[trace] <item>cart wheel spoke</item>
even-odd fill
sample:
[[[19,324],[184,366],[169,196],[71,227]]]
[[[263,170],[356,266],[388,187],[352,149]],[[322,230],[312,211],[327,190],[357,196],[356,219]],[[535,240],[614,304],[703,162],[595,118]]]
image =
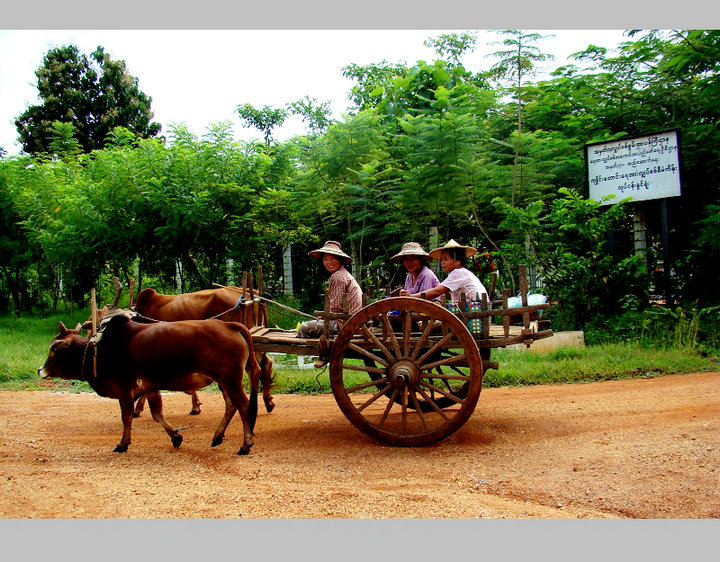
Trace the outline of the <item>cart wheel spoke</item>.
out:
[[[440,394],[458,404],[463,404],[464,400],[445,390],[441,388],[431,384],[425,381],[420,381],[420,385],[424,387],[428,388]]]
[[[347,393],[351,394],[370,387],[379,387],[379,385],[385,383],[386,386],[383,389],[383,393],[388,387],[387,385],[388,381],[387,376],[379,379],[373,380],[355,385],[351,387],[347,388]]]
[[[426,402],[430,404],[433,408],[441,417],[447,421],[449,421],[449,418],[445,412],[437,405],[435,401],[432,397],[428,396],[422,388],[418,388],[419,394],[423,397]]]
[[[426,321],[424,329],[420,339],[414,348],[412,353],[410,357],[411,360],[415,361],[418,355],[423,348],[426,344],[428,340],[433,325],[433,321],[434,320],[430,319]]]
[[[387,331],[388,339],[390,340],[393,349],[395,353],[395,358],[401,357],[402,355],[397,338],[394,333],[390,319],[387,312],[383,312],[380,316],[382,320],[382,325],[386,327]]]
[[[399,389],[394,389],[393,394],[392,392],[391,398],[387,404],[378,424],[380,428],[383,426],[394,403],[396,398],[399,393]]]
[[[419,417],[423,427],[426,431],[429,429],[425,416],[414,392],[410,394],[411,399],[415,407],[415,411],[416,411]]]
[[[390,352],[371,331],[366,325],[362,325],[361,329],[366,338],[378,348],[385,356],[391,362],[395,360],[395,358]],[[386,366],[388,364],[368,351],[349,343],[349,347]]]
[[[388,362],[382,359],[370,351],[354,344],[348,344],[348,348],[371,360],[379,363],[386,368],[388,366]],[[388,355],[391,361],[393,360],[392,356],[388,351]],[[383,347],[383,349],[388,350]]]
[[[464,362],[466,358],[465,353],[460,355],[451,357],[447,357],[435,362],[427,364],[421,365],[423,370],[430,370],[437,367],[448,366],[455,364]]]
[[[391,384],[387,384],[387,385],[374,394],[368,399],[364,403],[357,407],[357,412],[361,412],[370,405],[379,399],[385,392],[391,388]]]

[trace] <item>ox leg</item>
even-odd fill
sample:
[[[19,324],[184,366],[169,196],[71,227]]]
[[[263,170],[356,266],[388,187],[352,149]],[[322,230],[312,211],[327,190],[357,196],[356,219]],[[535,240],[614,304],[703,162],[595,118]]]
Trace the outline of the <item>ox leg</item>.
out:
[[[133,417],[139,417],[144,408],[146,399],[146,395],[142,395],[137,401],[133,412]]]
[[[165,419],[162,412],[163,408],[162,399],[159,392],[153,392],[148,394],[147,393],[148,402],[153,420],[160,423],[170,437],[174,447],[177,448],[181,445],[183,438],[179,431],[171,426]]]
[[[214,434],[211,445],[213,447],[219,445],[223,442],[226,430],[237,409],[225,391],[221,389],[222,394],[225,402],[225,413]]]
[[[131,442],[131,427],[133,416],[133,400],[128,396],[119,398],[119,400],[123,425],[123,432],[121,440],[114,450],[114,452],[126,452]]]
[[[263,398],[267,413],[269,413],[274,409],[275,405],[271,392],[273,363],[271,357],[266,353],[257,353],[256,356],[261,368],[261,379],[263,390]]]
[[[201,410],[200,407],[201,403],[199,400],[198,394],[195,392],[188,392],[191,396],[192,402],[192,408],[190,412],[190,415],[196,415],[200,414]]]
[[[221,387],[223,391],[227,394],[229,399],[239,413],[243,424],[243,431],[244,439],[241,447],[237,454],[242,455],[248,454],[253,444],[253,435],[250,422],[248,416],[248,409],[249,403],[241,384],[243,380],[238,381],[231,379],[226,379]],[[244,369],[239,369],[240,377],[242,377]]]

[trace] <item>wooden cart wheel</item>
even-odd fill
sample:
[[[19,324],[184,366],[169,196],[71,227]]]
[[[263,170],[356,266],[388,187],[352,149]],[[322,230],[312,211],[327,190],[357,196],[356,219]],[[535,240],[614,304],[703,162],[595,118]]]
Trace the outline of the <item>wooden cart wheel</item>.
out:
[[[461,427],[473,413],[482,387],[483,367],[479,351],[471,334],[456,316],[437,304],[411,297],[397,297],[378,301],[363,308],[346,322],[333,343],[330,360],[330,378],[332,390],[339,407],[350,422],[363,432],[387,444],[399,446],[418,446],[430,444],[446,437]],[[392,311],[398,311],[400,329],[394,330],[390,319]],[[443,331],[434,331],[439,322],[443,327]]]

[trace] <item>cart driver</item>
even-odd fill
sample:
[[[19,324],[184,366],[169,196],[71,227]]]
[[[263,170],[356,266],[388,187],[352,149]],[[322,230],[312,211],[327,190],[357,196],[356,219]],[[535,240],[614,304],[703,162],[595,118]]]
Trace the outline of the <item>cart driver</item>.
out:
[[[331,274],[328,284],[327,292],[329,297],[330,313],[343,313],[343,294],[348,293],[348,313],[352,315],[359,311],[362,306],[362,293],[359,285],[355,279],[345,267],[353,261],[351,257],[344,253],[339,242],[333,241],[326,241],[322,248],[311,251],[308,255],[316,259],[321,259],[325,270]],[[323,335],[324,321],[320,319],[302,322],[297,333],[297,337],[306,338],[317,338]],[[342,327],[344,320],[340,319],[332,319],[330,323],[330,334],[337,334]]]

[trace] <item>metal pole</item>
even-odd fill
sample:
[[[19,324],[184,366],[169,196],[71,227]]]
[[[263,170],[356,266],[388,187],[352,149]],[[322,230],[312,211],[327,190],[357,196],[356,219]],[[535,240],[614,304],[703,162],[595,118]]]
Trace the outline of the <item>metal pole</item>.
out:
[[[671,300],[670,281],[670,258],[669,235],[668,219],[667,202],[667,198],[661,198],[661,216],[662,228],[663,250],[664,274],[664,279],[665,301],[667,307],[674,303]]]

